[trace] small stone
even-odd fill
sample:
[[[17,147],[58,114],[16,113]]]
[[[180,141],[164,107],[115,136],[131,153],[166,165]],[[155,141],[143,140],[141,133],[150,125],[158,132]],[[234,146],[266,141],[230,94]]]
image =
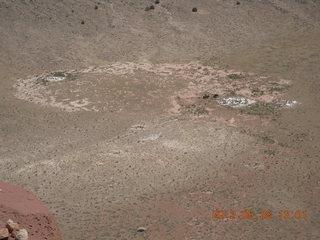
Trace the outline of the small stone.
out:
[[[137,232],[145,232],[147,229],[143,227],[139,227],[137,230]]]
[[[7,239],[9,236],[9,232],[7,228],[4,228],[0,230],[0,239]]]
[[[21,229],[15,234],[16,240],[28,240],[28,233],[26,229]]]
[[[20,227],[18,223],[13,222],[13,220],[9,219],[7,222],[6,227],[8,228],[9,232],[15,231],[19,231],[20,229]]]

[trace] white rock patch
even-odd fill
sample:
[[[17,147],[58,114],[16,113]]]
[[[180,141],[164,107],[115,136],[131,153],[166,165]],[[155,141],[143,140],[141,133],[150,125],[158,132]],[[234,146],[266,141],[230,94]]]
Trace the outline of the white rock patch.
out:
[[[275,103],[278,107],[285,107],[289,108],[294,107],[297,103],[298,105],[298,102],[294,100],[280,100]]]
[[[65,77],[59,76],[49,76],[48,78],[47,76],[45,80],[49,82],[58,82],[66,80],[65,79]]]
[[[228,98],[223,98],[223,99],[218,101],[219,104],[225,106],[229,106],[235,108],[245,107],[252,104],[256,103],[256,101],[254,100],[249,99],[240,97],[230,97]]]

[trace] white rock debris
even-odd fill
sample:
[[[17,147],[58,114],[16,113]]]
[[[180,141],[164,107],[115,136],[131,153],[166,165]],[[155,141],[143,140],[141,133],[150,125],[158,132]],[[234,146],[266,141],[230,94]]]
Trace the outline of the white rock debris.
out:
[[[65,77],[55,76],[48,76],[50,77],[46,77],[46,81],[51,82],[55,82],[64,81],[65,79]]]
[[[19,240],[28,240],[28,233],[26,229],[21,229],[17,232],[16,237],[16,239]]]
[[[283,100],[278,100],[275,104],[277,105],[275,106],[281,107],[285,107],[289,108],[295,106],[297,103],[298,105],[298,102],[294,100],[285,100],[281,99]]]
[[[218,101],[219,104],[225,106],[229,106],[234,108],[245,107],[252,104],[256,103],[256,101],[254,100],[249,99],[241,97],[231,97],[227,98],[224,98]]]

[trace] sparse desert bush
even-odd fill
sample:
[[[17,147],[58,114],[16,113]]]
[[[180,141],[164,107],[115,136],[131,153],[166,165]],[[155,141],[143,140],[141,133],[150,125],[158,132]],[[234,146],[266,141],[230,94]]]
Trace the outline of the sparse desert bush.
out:
[[[191,114],[197,115],[201,115],[208,114],[209,113],[207,109],[204,108],[204,107],[197,104],[184,104],[183,107],[185,112]]]
[[[271,87],[270,89],[269,87],[269,92],[272,92],[270,93],[275,92],[282,92],[288,89],[288,87]]]
[[[263,91],[258,88],[255,88],[251,90],[252,94],[252,96],[262,96],[264,93],[264,91]]]
[[[241,113],[252,115],[257,115],[261,116],[268,115],[277,115],[278,113],[277,109],[275,108],[274,104],[270,103],[257,102],[257,103],[251,105],[245,108],[240,110]]]
[[[262,136],[261,138],[264,142],[273,144],[274,143],[276,142],[270,137],[265,135],[266,136]]]
[[[65,73],[63,72],[54,72],[52,75],[52,76],[57,77],[66,77]]]
[[[231,79],[239,79],[243,78],[243,76],[239,74],[230,74],[227,76]]]
[[[192,12],[197,12],[198,10],[195,6],[193,9],[192,7]]]
[[[264,150],[264,153],[270,155],[274,156],[276,153],[274,150]]]
[[[159,4],[160,2],[160,0],[156,0],[155,3],[155,4]]]
[[[36,84],[38,84],[46,86],[50,83],[49,82],[46,78],[38,78],[36,82]]]
[[[155,9],[154,5],[152,5],[147,7],[146,6],[145,11],[155,10],[153,9]]]
[[[60,72],[55,72],[45,77],[41,77],[37,79],[36,84],[40,84],[46,86],[52,83],[54,82],[52,81],[50,81],[50,77],[53,77],[62,78],[63,81],[72,81],[76,79],[76,76],[70,73]]]

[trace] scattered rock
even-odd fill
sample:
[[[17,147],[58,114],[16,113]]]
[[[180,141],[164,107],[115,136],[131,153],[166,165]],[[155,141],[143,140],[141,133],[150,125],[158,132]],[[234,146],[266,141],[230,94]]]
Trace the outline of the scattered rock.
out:
[[[7,228],[4,228],[0,230],[0,239],[2,240],[3,239],[7,239],[9,236],[9,232]]]
[[[50,76],[46,78],[45,81],[50,82],[58,82],[66,80],[65,79],[65,77]]]
[[[16,240],[28,240],[28,231],[27,233],[26,229],[20,229],[15,235]]]
[[[281,99],[283,100],[279,100],[274,104],[278,107],[292,107],[298,103],[297,101],[293,100],[285,100]]]
[[[19,231],[20,229],[20,227],[18,223],[13,222],[13,220],[9,219],[7,222],[6,228],[7,227],[9,231],[10,232],[15,231]]]
[[[228,98],[223,98],[222,100],[218,101],[219,104],[224,106],[228,106],[236,108],[239,107],[243,107],[256,103],[256,101],[249,99],[248,99],[241,97],[230,97]]]
[[[137,230],[137,232],[145,232],[147,229],[143,227],[139,227]]]
[[[20,229],[20,228],[19,224],[14,222],[14,221],[10,219],[7,221],[6,228],[0,230],[0,240],[2,239],[5,240],[11,239],[20,240],[28,240],[28,233],[26,229]]]

